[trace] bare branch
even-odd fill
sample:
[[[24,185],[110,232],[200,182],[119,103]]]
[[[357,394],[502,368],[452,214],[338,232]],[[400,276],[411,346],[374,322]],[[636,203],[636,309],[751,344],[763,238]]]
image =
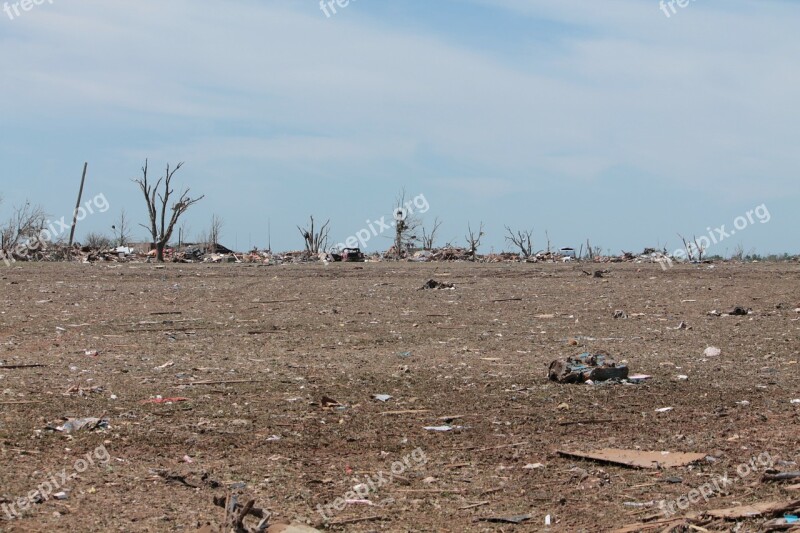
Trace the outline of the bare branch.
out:
[[[432,228],[429,233],[423,225],[422,230],[422,245],[424,250],[432,250],[434,246],[436,234],[442,223],[436,216]]]
[[[689,261],[693,261],[694,260],[694,256],[692,244],[685,239],[681,234],[677,234],[682,241],[684,245],[684,247],[687,253],[687,257]]]
[[[313,254],[317,254],[327,249],[330,220],[327,220],[319,229],[315,229],[315,224],[314,217],[310,215],[310,224],[308,228],[297,227],[303,237],[306,251]]]

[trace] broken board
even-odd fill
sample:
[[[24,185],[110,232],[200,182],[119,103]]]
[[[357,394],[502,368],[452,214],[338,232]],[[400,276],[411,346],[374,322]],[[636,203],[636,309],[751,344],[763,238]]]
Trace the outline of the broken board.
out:
[[[705,514],[714,518],[732,520],[762,516],[771,516],[780,515],[786,512],[794,511],[800,507],[800,500],[785,502],[763,502],[726,509],[708,510]]]
[[[634,468],[644,468],[653,469],[685,466],[705,458],[707,454],[697,453],[665,452],[607,448],[589,452],[572,452],[560,450],[556,452],[563,456],[580,458],[616,464]]]

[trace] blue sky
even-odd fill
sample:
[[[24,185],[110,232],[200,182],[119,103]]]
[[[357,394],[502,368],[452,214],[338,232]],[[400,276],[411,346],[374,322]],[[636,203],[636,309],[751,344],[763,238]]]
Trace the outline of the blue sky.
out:
[[[535,248],[544,248],[546,229],[554,246],[578,245],[588,239],[605,250],[637,250],[658,244],[675,250],[680,243],[676,233],[702,235],[763,204],[770,213],[769,223],[754,222],[708,251],[729,254],[739,243],[748,251],[797,253],[800,152],[794,146],[800,135],[799,2],[764,0],[693,0],[667,17],[656,0],[403,0],[353,0],[328,18],[315,0],[150,1],[47,0],[18,16],[0,13],[0,170],[1,218],[9,217],[12,206],[30,199],[56,218],[72,213],[83,161],[90,162],[86,197],[104,193],[112,209],[85,219],[77,232],[108,231],[123,207],[136,222],[145,222],[145,206],[133,182],[146,156],[155,171],[184,160],[175,182],[207,197],[186,215],[190,237],[206,230],[213,212],[225,219],[222,242],[231,247],[266,246],[269,219],[274,249],[297,249],[303,245],[295,226],[311,215],[331,219],[331,238],[337,242],[365,227],[365,221],[390,215],[398,190],[424,195],[430,206],[425,221],[441,218],[440,243],[463,244],[467,223],[486,223],[485,251],[505,249],[504,226],[534,229]],[[389,238],[371,240],[368,250],[388,248]]]

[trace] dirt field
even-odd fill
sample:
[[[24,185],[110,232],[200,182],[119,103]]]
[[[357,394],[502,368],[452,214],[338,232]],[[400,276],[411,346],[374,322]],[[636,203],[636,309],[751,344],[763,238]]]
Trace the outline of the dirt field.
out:
[[[787,484],[763,482],[764,458],[778,471],[799,471],[799,399],[800,265],[676,266],[664,272],[658,265],[610,265],[603,279],[580,273],[596,265],[367,263],[297,266],[116,264],[112,265],[30,264],[0,269],[0,360],[0,410],[0,531],[193,531],[207,524],[222,525],[225,512],[212,499],[232,493],[272,513],[272,522],[298,522],[339,531],[605,531],[640,521],[664,519],[652,501],[676,499],[727,474],[723,489],[691,503],[678,515],[757,502],[800,498]],[[559,385],[545,379],[549,361],[587,351],[605,350],[652,380],[640,385]],[[555,450],[592,450],[606,447],[702,453],[709,457],[690,467],[640,470],[560,456]],[[55,430],[68,417],[105,417],[110,427],[70,433]],[[27,495],[47,482],[66,498],[28,504]],[[416,290],[431,278],[456,284],[454,290]],[[703,521],[709,531],[733,531],[736,521]],[[737,305],[753,309],[749,316],[709,316]],[[481,521],[489,517],[531,516],[519,525]],[[767,518],[742,520],[738,531],[759,531]],[[175,403],[143,403],[158,396],[187,398]],[[344,498],[370,501],[339,509]],[[722,349],[718,357],[703,356],[709,345]],[[444,432],[423,429],[444,424],[455,429]],[[628,319],[613,319],[617,309],[627,311]],[[372,398],[378,393],[393,396],[385,403]],[[359,483],[362,495],[347,494]],[[683,320],[691,329],[675,329]]]

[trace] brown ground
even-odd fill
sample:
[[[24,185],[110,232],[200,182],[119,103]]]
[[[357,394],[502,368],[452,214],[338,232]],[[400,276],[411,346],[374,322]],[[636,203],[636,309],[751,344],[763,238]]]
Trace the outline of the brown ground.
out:
[[[209,522],[220,525],[224,512],[211,501],[233,490],[273,513],[274,521],[301,521],[323,528],[316,506],[335,503],[366,475],[390,477],[393,464],[401,474],[366,496],[375,506],[353,504],[329,517],[333,523],[371,517],[376,519],[329,526],[340,531],[543,531],[549,513],[553,531],[603,531],[658,515],[657,509],[624,504],[676,498],[727,472],[733,483],[722,493],[690,506],[689,512],[799,496],[784,485],[761,482],[761,471],[739,479],[735,467],[767,452],[779,470],[800,470],[787,462],[800,461],[799,414],[798,354],[800,267],[793,265],[676,266],[665,273],[658,265],[612,265],[604,279],[588,278],[577,265],[368,263],[303,266],[112,265],[32,264],[0,269],[0,357],[6,365],[40,363],[46,367],[0,369],[0,501],[14,501],[58,473],[75,474],[75,461],[104,445],[112,459],[104,466],[98,461],[62,485],[69,497],[31,505],[18,519],[8,520],[9,503],[0,513],[1,531],[191,531]],[[605,349],[654,379],[645,385],[557,385],[544,379],[548,361],[584,351]],[[557,456],[555,449],[588,450],[605,447],[702,452],[717,460],[663,471],[636,470]],[[107,416],[111,429],[67,435],[45,429],[66,417]],[[532,518],[520,526],[482,522],[479,518],[527,514]],[[748,317],[712,317],[706,313],[738,305],[754,309]],[[415,290],[430,278],[453,282],[456,290]],[[463,429],[440,434],[422,428],[445,424],[444,416]],[[190,398],[175,404],[142,404],[156,395]],[[703,350],[712,344],[723,349],[720,357],[704,359]],[[739,531],[757,531],[765,519],[750,519]],[[239,381],[249,382],[184,386],[187,381]],[[711,531],[730,530],[735,522],[706,524]],[[566,339],[580,336],[596,338],[571,347]],[[615,309],[626,309],[630,319],[612,319]],[[386,404],[372,399],[373,393],[393,396]],[[321,406],[324,395],[345,407]],[[671,330],[683,320],[693,329]]]

